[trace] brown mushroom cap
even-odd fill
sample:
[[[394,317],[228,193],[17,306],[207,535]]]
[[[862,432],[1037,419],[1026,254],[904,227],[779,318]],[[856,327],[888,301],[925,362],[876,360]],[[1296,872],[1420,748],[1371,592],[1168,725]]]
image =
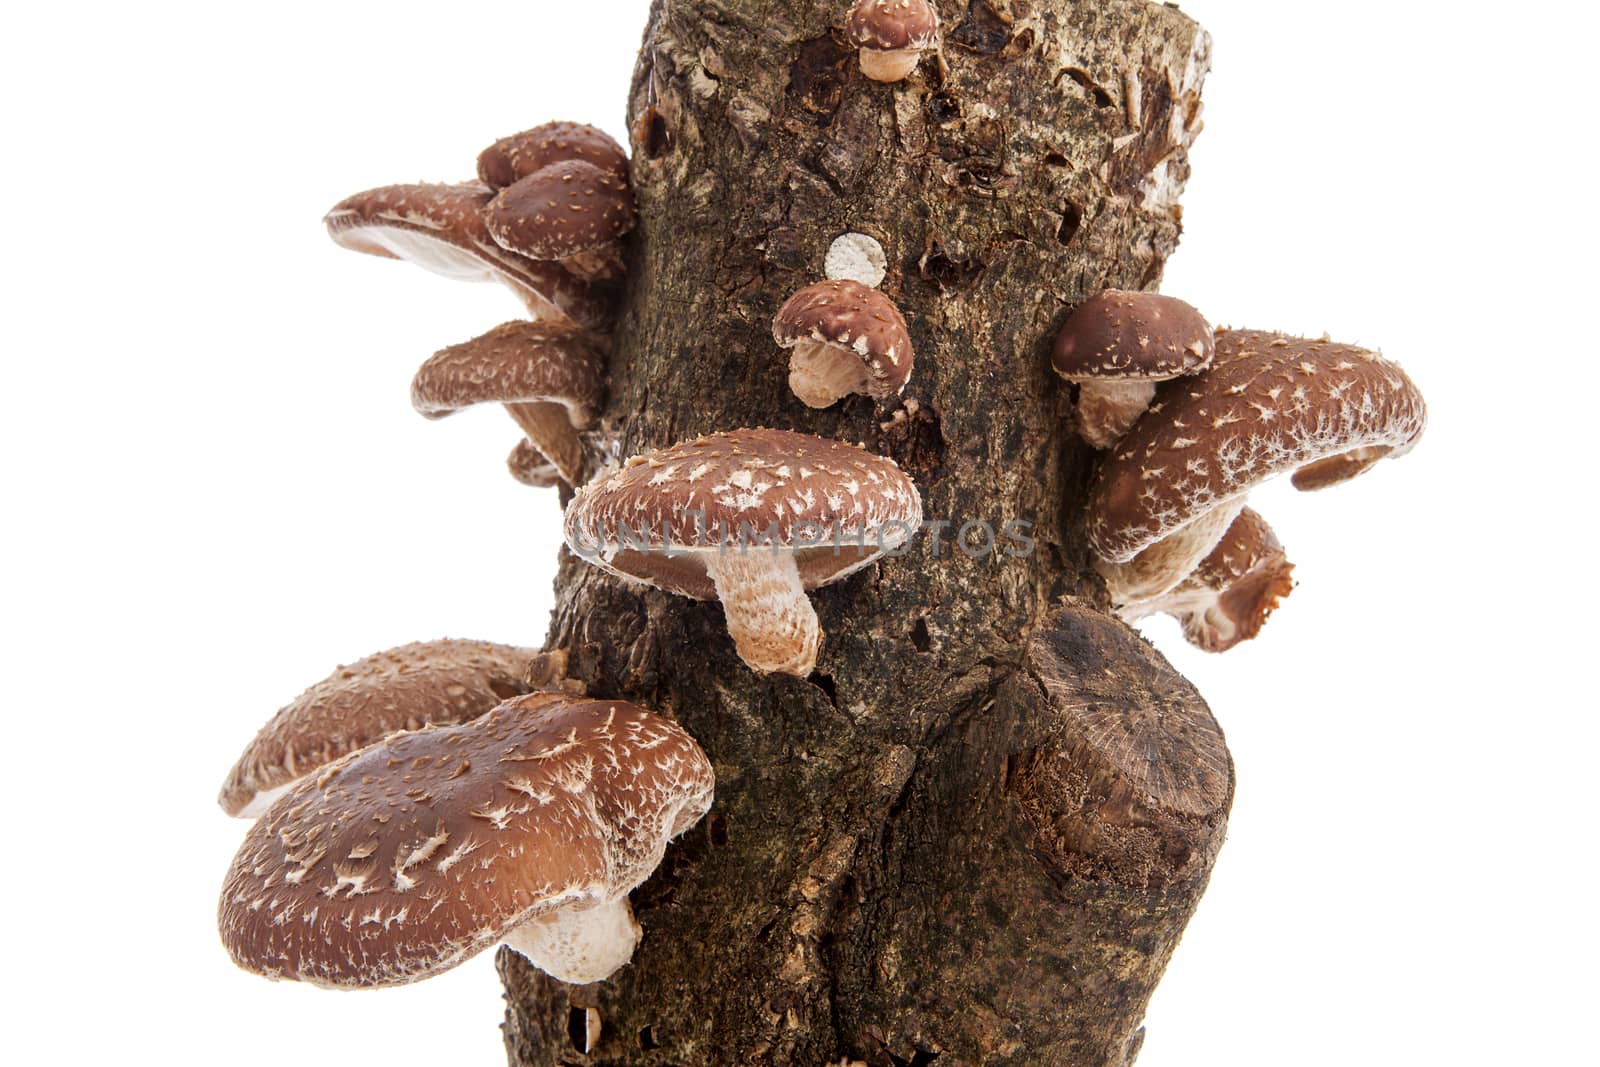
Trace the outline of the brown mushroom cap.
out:
[[[1130,620],[1161,612],[1177,618],[1189,643],[1207,651],[1223,652],[1257,636],[1268,617],[1293,590],[1292,567],[1281,543],[1260,513],[1245,507],[1213,550],[1186,579],[1165,595],[1130,606],[1119,614]]]
[[[796,292],[783,304],[774,319],[772,329],[775,342],[786,350],[809,341],[827,345],[858,358],[867,373],[867,393],[879,399],[901,392],[913,372],[914,356],[907,324],[893,301],[880,291],[849,279],[819,281]]]
[[[339,669],[281,709],[261,730],[233,767],[219,794],[219,804],[231,816],[255,817],[269,804],[275,791],[347,754],[371,744],[396,731],[464,722],[482,715],[507,698],[528,691],[522,680],[531,662],[541,655],[537,650],[478,641],[444,640],[410,644],[381,652]]]
[[[601,248],[632,230],[635,221],[633,199],[626,182],[590,163],[577,159],[551,164],[501,190],[490,204],[485,218],[489,234],[503,248],[536,260],[561,260]]]
[[[1106,289],[1085,301],[1071,314],[1055,338],[1052,363],[1057,374],[1068,380],[1163,380],[1200,373],[1210,364],[1214,352],[1213,329],[1194,307],[1176,298],[1150,293]]]
[[[219,926],[225,946],[239,966],[264,975],[334,987],[372,987],[412,982],[450,968],[523,927],[577,911],[613,908],[657,867],[667,843],[709,810],[714,782],[711,766],[694,740],[674,723],[625,702],[575,700],[548,692],[511,699],[475,722],[394,735],[295,785],[252,827],[227,876],[220,899]]]
[[[846,32],[852,43],[859,47],[883,51],[911,48],[920,50],[930,47],[936,38],[939,26],[937,13],[927,0],[856,0],[846,21]]]
[[[479,155],[477,163],[479,179],[495,190],[503,188],[554,163],[572,160],[588,162],[625,182],[628,178],[628,159],[625,151],[615,140],[594,126],[564,121],[554,121],[499,139]]]
[[[498,246],[486,227],[484,213],[494,194],[486,186],[470,183],[457,185],[421,184],[387,186],[362,192],[335,205],[324,220],[332,239],[342,247],[381,257],[407,260],[432,272],[461,281],[500,281],[517,293],[535,316],[564,315],[588,329],[604,329],[613,310],[605,297],[555,263],[540,262]]]
[[[566,409],[573,428],[582,429],[592,425],[605,394],[604,361],[580,328],[561,323],[516,320],[502,324],[473,340],[441,350],[422,365],[412,383],[412,404],[419,413],[438,419],[479,403],[557,403]]]
[[[1218,330],[1214,365],[1204,374],[1163,384],[1156,401],[1102,462],[1090,491],[1087,531],[1091,546],[1103,560],[1122,564],[1217,506],[1236,501],[1267,478],[1357,450],[1374,449],[1377,455],[1400,456],[1413,447],[1424,429],[1427,411],[1419,390],[1396,364],[1368,350],[1329,341],[1300,339],[1261,331]],[[1365,470],[1375,459],[1369,458],[1343,472]]]
[[[628,460],[626,464],[598,476],[577,492],[565,515],[567,544],[587,560],[617,575],[697,599],[717,599],[716,589],[705,571],[704,556],[718,554],[721,544],[765,544],[769,533],[776,545],[794,550],[804,589],[814,589],[860,569],[912,535],[921,523],[921,499],[913,482],[890,460],[844,443],[781,430],[745,429],[708,435]],[[876,543],[879,535],[904,535],[888,544]]]

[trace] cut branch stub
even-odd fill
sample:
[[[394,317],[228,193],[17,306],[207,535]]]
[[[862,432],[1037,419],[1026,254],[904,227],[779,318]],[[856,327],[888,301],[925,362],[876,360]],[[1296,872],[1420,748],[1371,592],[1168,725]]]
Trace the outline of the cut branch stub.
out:
[[[1257,636],[1280,600],[1293,590],[1292,565],[1287,559],[1284,548],[1263,517],[1248,507],[1243,509],[1210,554],[1172,591],[1151,600],[1135,602],[1118,613],[1128,621],[1163,612],[1179,620],[1187,641],[1204,650],[1221,653]]]
[[[501,248],[489,234],[484,213],[494,193],[484,185],[471,183],[455,185],[433,184],[394,185],[365,191],[341,201],[323,219],[333,240],[342,247],[372,255],[405,260],[441,276],[463,281],[498,282],[510,287],[536,319],[568,319],[589,330],[606,330],[613,310],[610,299],[554,263],[541,262]]]
[[[587,462],[578,431],[592,426],[605,394],[603,358],[593,347],[582,330],[567,324],[518,320],[501,325],[475,339],[440,351],[421,366],[412,383],[412,402],[417,411],[431,418],[440,418],[479,403],[503,403],[534,446],[571,486],[581,484]]]
[[[1036,813],[1051,812],[1052,830],[1041,829],[1062,849],[1054,858],[1068,869],[1117,853],[1116,864],[1149,863],[1142,880],[1162,870],[1161,855],[1173,842],[1192,849],[1193,822],[1225,819],[1233,794],[1233,765],[1219,727],[1197,692],[1130,628],[1070,603],[1045,618],[1028,645],[1028,668],[1052,700],[1065,725],[1052,758],[1060,761],[1060,772],[1083,776],[1085,789],[1051,797],[1040,796]],[[1060,805],[1063,795],[1082,797],[1082,807],[1064,812]],[[1220,847],[1220,833],[1216,833],[1211,847]]]
[[[722,601],[740,658],[759,673],[810,674],[822,635],[805,591],[839,580],[907,542],[921,524],[921,499],[913,483],[892,461],[839,442],[779,430],[749,429],[713,434],[632,459],[581,488],[566,512],[567,545],[584,560],[619,576],[696,599]]]
[[[537,693],[507,701],[476,722],[399,734],[352,755],[293,787],[252,827],[232,866],[222,892],[218,921],[225,946],[241,967],[271,977],[349,989],[402,984],[433,976],[503,939],[564,982],[600,981],[628,961],[638,937],[626,898],[659,864],[667,844],[710,810],[713,769],[693,739],[674,723],[623,701],[577,701],[554,693]]]
[[[277,712],[240,756],[219,793],[219,803],[229,815],[251,818],[259,816],[286,787],[327,764],[399,730],[464,722],[481,716],[501,702],[531,688],[524,682],[531,665],[547,656],[533,649],[466,640],[440,640],[396,647],[340,668]]]
[[[1399,457],[1414,447],[1426,424],[1426,408],[1419,390],[1396,364],[1369,350],[1324,340],[1310,340],[1257,331],[1218,330],[1213,366],[1204,374],[1163,384],[1156,400],[1101,464],[1089,494],[1087,533],[1115,602],[1121,605],[1163,594],[1176,586],[1219,541],[1234,515],[1220,522],[1218,508],[1240,509],[1249,490],[1277,474],[1310,467],[1316,489],[1355,476],[1384,456]],[[1137,558],[1153,551],[1169,561],[1158,567]]]

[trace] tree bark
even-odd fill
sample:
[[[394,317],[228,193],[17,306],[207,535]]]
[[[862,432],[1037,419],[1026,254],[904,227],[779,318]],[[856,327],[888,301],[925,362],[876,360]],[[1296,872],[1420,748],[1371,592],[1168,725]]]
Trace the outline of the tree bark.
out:
[[[1067,310],[1098,289],[1153,287],[1180,231],[1177,205],[1210,47],[1205,32],[1175,9],[1138,0],[940,0],[944,46],[898,86],[866,81],[841,33],[847,0],[655,0],[630,98],[638,212],[605,418],[623,457],[715,430],[765,424],[856,442],[899,463],[920,485],[928,518],[953,525],[813,597],[826,637],[812,678],[758,677],[737,660],[719,607],[623,584],[568,555],[562,559],[551,640],[593,692],[633,700],[681,722],[703,745],[718,771],[717,804],[632,899],[645,935],[632,963],[604,984],[566,989],[502,949],[510,1062],[528,1067],[579,1064],[1129,1064],[1138,1050],[1144,1006],[1203,890],[1224,831],[1234,778],[1224,742],[1202,699],[1145,642],[1112,617],[1082,537],[1082,502],[1092,457],[1071,432],[1069,391],[1049,371],[1049,343]],[[861,396],[815,411],[791,396],[770,319],[789,293],[819,278],[829,242],[850,230],[875,236],[889,253],[885,290],[906,314],[916,348],[916,369],[903,399],[881,405]],[[1000,535],[991,553],[973,530],[962,551],[956,537],[963,522],[983,522]],[[1004,536],[1020,520],[1031,541]]]

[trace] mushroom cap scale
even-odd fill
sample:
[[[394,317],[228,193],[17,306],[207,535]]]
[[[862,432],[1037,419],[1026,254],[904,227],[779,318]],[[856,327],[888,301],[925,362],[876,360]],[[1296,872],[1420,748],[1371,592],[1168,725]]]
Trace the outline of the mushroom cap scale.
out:
[[[1152,405],[1102,461],[1089,494],[1087,533],[1091,546],[1105,561],[1124,562],[1214,507],[1238,499],[1267,478],[1358,449],[1380,449],[1395,458],[1412,449],[1426,425],[1426,408],[1420,392],[1396,364],[1371,351],[1349,345],[1249,330],[1218,330],[1214,363],[1205,374],[1164,383]]]
[[[537,261],[500,247],[490,235],[483,217],[494,192],[478,182],[455,185],[435,184],[394,185],[363,191],[336,204],[323,219],[332,239],[342,247],[380,257],[406,260],[439,275],[458,280],[483,282],[498,281],[513,289],[537,315],[550,308],[591,330],[607,327],[613,310],[608,299],[555,263]]]
[[[223,884],[218,923],[226,949],[241,967],[267,976],[347,989],[403,984],[447,969],[555,909],[611,906],[651,874],[669,841],[709,810],[714,782],[711,766],[693,739],[673,723],[622,701],[580,701],[538,692],[506,702],[472,723],[400,734],[351,755],[291,789],[252,827]]]
[[[479,179],[493,189],[503,188],[554,163],[575,160],[590,163],[624,181],[628,179],[628,159],[625,151],[615,140],[594,126],[564,121],[553,121],[498,140],[479,155],[477,163]]]
[[[558,403],[566,408],[573,426],[579,430],[592,425],[605,394],[604,361],[582,330],[565,323],[517,320],[500,325],[473,340],[441,350],[422,365],[412,382],[412,403],[417,411],[431,418],[442,418],[466,407],[482,403]]]
[[[803,588],[812,589],[850,574],[910,537],[921,524],[921,499],[913,482],[892,461],[847,444],[782,430],[746,429],[708,435],[641,456],[596,477],[579,490],[565,513],[567,543],[587,560],[623,577],[697,599],[717,599],[715,587],[705,568],[706,555],[739,551],[761,554],[790,549],[795,555]]]
[[[867,370],[869,394],[879,399],[898,393],[905,387],[913,369],[914,355],[906,321],[892,300],[882,292],[851,279],[831,279],[809,285],[794,293],[780,308],[772,324],[773,339],[780,347],[790,348],[807,341],[830,345],[853,354]]]
[[[846,31],[850,41],[858,47],[877,50],[926,49],[935,42],[939,27],[937,12],[927,0],[857,0],[847,18]]]
[[[240,756],[219,793],[218,803],[230,816],[255,817],[279,790],[329,763],[397,731],[464,722],[483,715],[505,699],[529,690],[523,679],[531,663],[542,654],[533,649],[477,641],[450,639],[402,645],[339,668],[277,712]]]
[[[1213,329],[1193,306],[1175,298],[1149,293],[1106,289],[1087,300],[1070,315],[1056,337],[1051,364],[1059,376],[1072,381],[1096,380],[1163,380],[1202,372],[1214,357]]]
[[[552,164],[502,189],[487,207],[486,223],[489,234],[503,248],[536,260],[560,260],[597,249],[624,236],[635,224],[633,197],[625,181],[582,160],[570,160]]]

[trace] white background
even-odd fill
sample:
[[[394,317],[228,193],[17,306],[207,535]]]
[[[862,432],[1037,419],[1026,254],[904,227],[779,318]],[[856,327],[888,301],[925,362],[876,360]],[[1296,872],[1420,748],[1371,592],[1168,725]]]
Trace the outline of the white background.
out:
[[[431,425],[409,410],[406,387],[419,360],[517,312],[499,288],[463,286],[334,248],[318,218],[340,196],[378,183],[463,177],[490,138],[555,117],[597,123],[622,139],[624,94],[647,3],[428,5],[373,3],[19,5],[6,16],[0,79],[5,118],[4,481],[5,943],[9,1062],[89,1062],[141,1050],[168,1063],[501,1063],[499,988],[488,956],[413,988],[349,995],[263,981],[232,969],[214,935],[214,894],[245,825],[222,817],[212,796],[242,745],[273,710],[338,663],[408,640],[448,635],[540,644],[547,624],[558,529],[555,494],[524,489],[503,473],[514,426],[487,410]],[[1217,42],[1185,210],[1187,233],[1163,286],[1223,322],[1381,344],[1426,390],[1433,420],[1419,450],[1348,487],[1309,497],[1275,485],[1254,499],[1289,547],[1301,584],[1258,641],[1216,658],[1192,651],[1168,622],[1148,632],[1205,694],[1227,731],[1240,774],[1232,827],[1210,890],[1150,1010],[1143,1065],[1577,1063],[1594,988],[1592,611],[1595,370],[1592,44],[1599,26],[1576,5],[1301,3],[1192,0]]]

